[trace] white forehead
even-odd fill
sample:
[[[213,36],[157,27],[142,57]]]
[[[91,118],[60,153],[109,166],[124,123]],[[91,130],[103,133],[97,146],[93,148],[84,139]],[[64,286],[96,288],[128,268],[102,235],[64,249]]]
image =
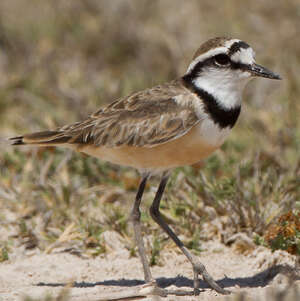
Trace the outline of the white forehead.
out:
[[[248,48],[240,48],[240,50],[236,52],[231,56],[231,60],[237,63],[248,64],[253,64],[255,60],[254,61],[255,55],[255,54],[252,48],[250,47]]]
[[[232,39],[225,42],[224,45],[210,50],[200,55],[193,60],[189,66],[187,72],[188,73],[193,69],[196,64],[207,59],[216,55],[224,53],[228,53],[229,50],[232,45],[237,42],[241,42],[241,40],[237,39]],[[242,48],[231,56],[232,61],[239,63],[248,64],[252,64],[254,61],[255,54],[252,48],[250,47],[248,48]]]

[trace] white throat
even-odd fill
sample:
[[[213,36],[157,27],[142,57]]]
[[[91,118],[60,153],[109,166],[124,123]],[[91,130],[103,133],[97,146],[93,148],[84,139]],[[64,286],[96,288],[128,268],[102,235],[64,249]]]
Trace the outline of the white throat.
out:
[[[241,105],[242,96],[242,92],[245,86],[249,79],[248,74],[244,72],[228,70],[227,71],[223,70],[205,70],[201,75],[193,80],[193,84],[197,87],[207,92],[213,96],[219,104],[221,106],[225,109],[229,110],[233,108],[237,107]],[[233,72],[238,73],[240,74],[233,74]]]

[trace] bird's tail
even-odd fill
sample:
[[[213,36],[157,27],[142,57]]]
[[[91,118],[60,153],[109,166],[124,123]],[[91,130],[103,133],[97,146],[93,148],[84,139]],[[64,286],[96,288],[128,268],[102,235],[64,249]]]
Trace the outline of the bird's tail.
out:
[[[67,142],[72,138],[64,133],[65,132],[59,131],[41,131],[43,132],[38,132],[27,134],[22,136],[18,136],[10,138],[9,139],[12,145],[30,145],[49,146],[53,146],[67,143]]]

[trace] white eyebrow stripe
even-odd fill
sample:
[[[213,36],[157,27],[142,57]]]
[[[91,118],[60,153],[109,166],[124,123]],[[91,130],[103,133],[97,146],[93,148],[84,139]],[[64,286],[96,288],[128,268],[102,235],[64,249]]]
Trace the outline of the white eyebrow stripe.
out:
[[[241,48],[240,50],[236,52],[231,56],[231,60],[237,63],[248,64],[246,65],[253,64],[255,60],[254,59],[255,54],[252,48],[250,47],[246,49],[245,48]]]
[[[230,48],[234,43],[241,42],[241,40],[237,39],[232,39],[225,42],[224,46],[215,48],[208,51],[194,59],[189,66],[186,73],[190,73],[198,63],[216,55],[221,54],[228,54]],[[231,60],[235,62],[237,62],[245,64],[251,64],[255,61],[254,58],[255,54],[252,48],[250,47],[248,48],[242,48],[231,56]]]
[[[188,73],[195,67],[195,65],[202,61],[206,60],[206,59],[222,53],[226,53],[228,52],[228,48],[226,47],[220,47],[212,49],[205,53],[201,55],[200,55],[192,61],[187,70],[187,74]]]

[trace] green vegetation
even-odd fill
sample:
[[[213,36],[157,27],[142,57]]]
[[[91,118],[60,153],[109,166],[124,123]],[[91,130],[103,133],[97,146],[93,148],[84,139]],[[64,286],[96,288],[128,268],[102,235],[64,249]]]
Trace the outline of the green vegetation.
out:
[[[267,243],[273,250],[280,249],[286,250],[290,253],[295,254],[300,254],[300,212],[293,213],[292,211],[287,213],[280,216],[276,222],[272,223],[267,230],[265,234],[265,239]]]

